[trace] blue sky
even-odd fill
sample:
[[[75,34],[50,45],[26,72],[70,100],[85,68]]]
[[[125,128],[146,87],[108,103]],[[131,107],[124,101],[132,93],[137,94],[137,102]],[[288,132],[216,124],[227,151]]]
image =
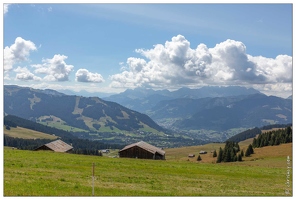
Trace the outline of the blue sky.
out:
[[[143,87],[158,89],[177,89],[181,87],[197,88],[207,85],[240,85],[257,89],[266,94],[287,97],[292,94],[292,4],[130,4],[90,4],[46,4],[14,4],[4,5],[3,23],[3,35],[4,67],[3,80],[4,84],[13,84],[43,89],[49,88],[58,90],[67,89],[78,91],[85,90],[92,92],[121,92],[128,88]]]

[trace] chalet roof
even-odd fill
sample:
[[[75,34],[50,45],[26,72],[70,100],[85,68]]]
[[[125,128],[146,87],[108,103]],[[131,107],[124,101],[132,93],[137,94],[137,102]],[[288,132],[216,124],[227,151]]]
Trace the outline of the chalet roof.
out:
[[[74,148],[70,145],[66,143],[61,140],[57,140],[52,142],[51,142],[44,145],[45,146],[51,149],[56,152],[66,152]]]
[[[119,152],[123,151],[132,147],[138,146],[139,147],[154,154],[157,152],[158,153],[161,155],[165,155],[165,151],[164,151],[161,149],[147,143],[143,141],[139,141],[141,142],[134,143],[126,146],[121,150]]]

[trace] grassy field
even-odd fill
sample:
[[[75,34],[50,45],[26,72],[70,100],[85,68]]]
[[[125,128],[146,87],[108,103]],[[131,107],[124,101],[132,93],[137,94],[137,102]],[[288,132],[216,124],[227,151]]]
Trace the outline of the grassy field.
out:
[[[51,140],[57,139],[57,136],[51,135],[29,129],[24,128],[20,127],[14,128],[15,127],[10,127],[10,130],[7,130],[4,126],[3,131],[4,129],[4,134],[8,135],[7,136],[20,138],[27,139],[32,139],[36,138],[43,139],[53,139]]]
[[[287,195],[292,196],[291,186],[287,185],[287,177],[288,177],[291,184],[292,178],[292,170],[289,172],[291,176],[287,176],[287,155],[292,160],[292,143],[278,146],[255,149],[255,154],[248,158],[243,162],[215,164],[210,159],[211,153],[202,155],[203,160],[197,163],[196,158],[188,161],[187,154],[194,153],[197,155],[200,150],[206,150],[217,149],[221,144],[214,143],[202,146],[173,149],[165,149],[167,160],[150,160],[102,157],[49,152],[47,151],[36,151],[14,150],[8,147],[4,147],[4,196],[92,196],[92,163],[95,163],[95,196],[286,196],[285,191],[291,193]]]

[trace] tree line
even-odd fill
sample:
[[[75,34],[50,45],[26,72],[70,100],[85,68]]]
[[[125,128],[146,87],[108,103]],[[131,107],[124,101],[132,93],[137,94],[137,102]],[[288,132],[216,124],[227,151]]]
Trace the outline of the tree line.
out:
[[[291,143],[292,141],[292,128],[289,126],[284,129],[275,130],[264,133],[259,134],[258,137],[253,139],[253,143],[252,144],[254,148],[258,148],[266,146],[272,146],[281,144],[286,143]]]
[[[238,142],[243,141],[247,139],[257,137],[255,136],[262,133],[261,129],[262,130],[266,130],[276,128],[285,128],[289,126],[292,126],[292,124],[275,124],[271,125],[267,125],[260,128],[255,127],[255,128],[244,131],[233,136],[226,140],[229,141]]]
[[[252,129],[249,129],[238,134],[231,137],[226,141],[229,141],[238,142],[243,141],[247,139],[252,138],[261,133],[261,130],[258,128],[256,127]]]
[[[28,139],[16,138],[4,135],[4,146],[14,147],[18,149],[25,150],[34,150],[43,145],[52,142],[52,140],[46,139]],[[96,145],[88,143],[87,143],[85,144],[84,145],[83,140],[80,140],[81,143],[74,141],[74,145],[71,143],[74,148],[71,152],[71,153],[78,154],[91,155],[102,156],[102,151],[101,153],[100,149],[103,149],[107,147],[112,147],[110,146],[100,144],[102,143],[97,143]],[[88,145],[86,144],[90,144],[90,146],[86,147]]]

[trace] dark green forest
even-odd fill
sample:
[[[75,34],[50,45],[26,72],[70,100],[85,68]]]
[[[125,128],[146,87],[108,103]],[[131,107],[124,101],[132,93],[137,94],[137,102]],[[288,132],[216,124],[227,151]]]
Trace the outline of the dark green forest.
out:
[[[260,128],[254,127],[256,128],[250,129],[249,129],[233,136],[226,140],[229,141],[238,142],[243,141],[247,139],[256,137],[257,135],[262,133],[262,130],[267,130],[275,128],[285,128],[293,125],[291,124],[272,124],[274,125],[270,125],[264,126]]]
[[[226,141],[229,141],[238,142],[243,141],[247,139],[252,138],[261,133],[261,130],[258,128],[256,127],[252,129],[249,129],[238,134],[233,136]]]
[[[254,148],[258,148],[266,146],[271,146],[278,145],[286,143],[291,143],[292,141],[292,128],[289,126],[288,128],[271,131],[264,133],[259,134],[258,137],[253,139],[253,143],[252,144]]]

